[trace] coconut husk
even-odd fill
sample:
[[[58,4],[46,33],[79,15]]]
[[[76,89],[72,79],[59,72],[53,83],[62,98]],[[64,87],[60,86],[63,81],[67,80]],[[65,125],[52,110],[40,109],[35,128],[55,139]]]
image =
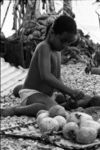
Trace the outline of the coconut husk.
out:
[[[40,37],[41,35],[40,31],[36,30],[38,31],[35,31],[32,33],[33,37]]]
[[[47,24],[47,20],[38,20],[38,22],[41,26],[42,25],[46,26]]]

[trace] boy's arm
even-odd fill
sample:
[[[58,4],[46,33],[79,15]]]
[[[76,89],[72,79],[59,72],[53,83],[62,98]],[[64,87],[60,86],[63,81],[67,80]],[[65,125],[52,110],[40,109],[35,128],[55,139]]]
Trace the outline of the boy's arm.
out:
[[[58,60],[57,69],[58,79],[63,83],[61,76],[61,52],[58,52]]]
[[[51,53],[48,47],[49,46],[43,45],[42,44],[41,49],[39,52],[39,56],[38,63],[40,74],[42,80],[47,83],[47,84],[55,89],[56,89],[62,92],[62,93],[69,94],[71,96],[77,96],[79,93],[79,91],[75,90],[70,89],[72,88],[67,87],[59,80],[51,73],[51,57],[50,53]]]

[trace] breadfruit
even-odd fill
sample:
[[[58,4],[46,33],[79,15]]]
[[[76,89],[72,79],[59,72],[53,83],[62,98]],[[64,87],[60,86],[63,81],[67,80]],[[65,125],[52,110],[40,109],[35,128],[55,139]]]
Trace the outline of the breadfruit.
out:
[[[75,140],[76,139],[76,135],[79,129],[78,125],[74,122],[70,122],[66,124],[65,124],[62,131],[63,135],[65,139]]]
[[[55,116],[54,119],[57,120],[58,124],[59,124],[59,128],[62,129],[65,124],[67,123],[66,119],[62,116],[58,115],[60,116]]]
[[[82,144],[88,144],[93,143],[97,136],[97,134],[96,130],[90,127],[81,127],[77,133],[76,136],[76,142]]]
[[[42,120],[39,126],[41,132],[44,133],[48,132],[57,131],[59,130],[59,125],[57,121],[57,120],[54,119],[50,117],[47,117],[43,119]]]
[[[45,118],[49,116],[49,114],[50,113],[47,112],[39,114],[36,120],[36,121],[38,125],[39,126],[43,118]]]
[[[58,115],[65,117],[66,112],[65,108],[59,105],[54,105],[56,106],[52,106],[49,110],[49,113],[50,117],[54,117]]]
[[[38,117],[38,115],[39,115],[46,112],[48,113],[48,111],[46,110],[39,110],[36,116]]]
[[[97,121],[91,120],[82,120],[80,125],[81,127],[85,127],[94,128],[97,132],[97,134],[100,129],[100,125]]]
[[[83,119],[88,120],[93,120],[92,116],[89,115],[85,113],[81,112],[74,112],[70,113],[70,115],[68,121],[68,122],[72,122],[81,123],[79,122]]]

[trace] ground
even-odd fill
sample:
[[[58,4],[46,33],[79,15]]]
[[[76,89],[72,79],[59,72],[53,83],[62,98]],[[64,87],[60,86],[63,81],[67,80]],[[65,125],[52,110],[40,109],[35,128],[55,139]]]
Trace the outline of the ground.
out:
[[[71,87],[72,88],[80,89],[81,90],[86,94],[86,93],[92,95],[100,95],[100,75],[94,75],[88,74],[88,75],[84,73],[85,64],[79,63],[76,64],[62,65],[62,71],[61,69],[62,78],[64,82],[66,85]],[[25,139],[21,137],[20,138],[16,138],[12,137],[2,136],[1,143],[1,150],[63,150],[63,148],[56,146],[48,144],[44,144],[42,143],[38,140],[34,139],[35,140],[29,139]],[[31,118],[24,116],[19,117],[15,116],[11,117],[1,118],[1,130],[8,129],[6,128],[11,128],[15,126],[19,126],[19,128],[15,128],[11,130],[7,130],[7,133],[13,133],[14,131],[15,135],[18,131],[20,134],[21,135],[28,135],[31,131],[31,135],[35,135],[37,134],[35,129],[37,129],[36,123],[35,125],[34,122],[35,122],[35,118]],[[22,101],[18,98],[15,98],[12,93],[12,90],[7,96],[3,97],[1,97],[1,107],[6,107],[16,105],[20,103]],[[95,150],[99,150],[99,148],[95,148]],[[26,125],[25,127],[25,124],[28,124],[28,126]],[[92,150],[92,148],[90,149]],[[33,125],[34,123],[34,126]]]

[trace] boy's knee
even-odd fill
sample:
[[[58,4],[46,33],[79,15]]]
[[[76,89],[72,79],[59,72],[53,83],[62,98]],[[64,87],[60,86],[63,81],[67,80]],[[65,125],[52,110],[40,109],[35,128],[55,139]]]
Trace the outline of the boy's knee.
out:
[[[19,94],[20,89],[21,91],[22,85],[18,85],[13,89],[13,93],[15,97],[20,97]]]
[[[47,106],[43,104],[39,103],[35,104],[36,106],[34,109],[34,116],[36,116],[39,111],[42,110],[48,110]]]

